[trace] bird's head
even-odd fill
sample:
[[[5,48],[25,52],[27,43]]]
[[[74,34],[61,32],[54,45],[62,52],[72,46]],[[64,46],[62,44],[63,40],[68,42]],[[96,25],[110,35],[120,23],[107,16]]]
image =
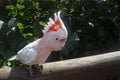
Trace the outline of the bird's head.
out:
[[[53,51],[57,51],[62,49],[62,47],[64,47],[66,41],[68,36],[68,32],[61,18],[60,19],[60,15],[61,11],[57,12],[59,13],[54,13],[54,20],[51,18],[49,18],[49,22],[47,22],[47,24],[43,31],[44,35],[43,38],[44,36],[47,40],[49,45],[52,49]]]

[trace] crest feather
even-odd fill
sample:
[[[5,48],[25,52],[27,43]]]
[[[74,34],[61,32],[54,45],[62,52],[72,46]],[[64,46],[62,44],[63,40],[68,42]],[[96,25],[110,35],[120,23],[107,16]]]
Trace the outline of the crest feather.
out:
[[[45,30],[42,30],[44,34],[48,33],[49,32],[57,31],[57,30],[61,29],[60,18],[61,20],[60,15],[60,10],[58,13],[54,13],[54,20],[51,18],[49,18],[49,22],[47,22],[47,24],[45,28],[43,29]]]

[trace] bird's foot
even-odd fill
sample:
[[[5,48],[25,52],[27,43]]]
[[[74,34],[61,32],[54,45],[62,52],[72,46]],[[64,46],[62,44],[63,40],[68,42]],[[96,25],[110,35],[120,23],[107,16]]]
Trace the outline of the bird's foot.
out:
[[[41,64],[39,67],[38,63],[37,65],[26,65],[25,68],[29,70],[30,75],[33,76],[33,73],[37,72],[35,71],[40,72],[41,75],[43,68],[43,66]]]
[[[25,68],[29,70],[30,75],[33,76],[34,70],[33,72],[32,65],[26,65]]]
[[[42,65],[36,64],[37,65],[33,65],[36,70],[41,73],[42,73],[43,67]]]

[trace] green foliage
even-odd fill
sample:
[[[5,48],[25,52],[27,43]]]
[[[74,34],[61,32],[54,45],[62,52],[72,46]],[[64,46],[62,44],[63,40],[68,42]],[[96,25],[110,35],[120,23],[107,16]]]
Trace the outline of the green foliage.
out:
[[[120,23],[120,14],[119,16],[120,11],[120,7],[119,5],[120,1],[116,0],[9,0],[9,4],[5,6],[6,11],[8,11],[8,14],[4,16],[8,16],[8,20],[10,17],[11,19],[5,22],[0,29],[0,55],[4,56],[0,59],[1,60],[3,60],[9,57],[14,54],[23,47],[30,42],[42,36],[42,32],[41,31],[44,26],[45,28],[46,23],[45,23],[48,19],[53,13],[58,11],[61,10],[64,15],[68,18],[69,24],[71,28],[72,32],[77,32],[78,35],[80,39],[79,43],[78,45],[80,46],[75,47],[75,50],[69,52],[72,54],[67,54],[68,58],[78,57],[82,55],[83,54],[79,54],[80,52],[84,54],[87,51],[93,51],[98,50],[108,44],[115,42],[118,44],[120,39],[120,27],[119,29]],[[60,54],[60,58],[66,59],[63,54],[62,56],[64,56],[62,58]],[[1,16],[3,14],[0,14],[0,18]]]

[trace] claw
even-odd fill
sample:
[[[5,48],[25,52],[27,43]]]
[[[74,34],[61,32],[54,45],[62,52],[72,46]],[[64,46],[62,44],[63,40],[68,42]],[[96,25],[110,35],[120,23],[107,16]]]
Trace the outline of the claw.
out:
[[[24,67],[29,70],[30,75],[33,76],[34,70],[33,72],[32,65],[29,65]]]
[[[33,66],[37,69],[37,71],[41,73],[43,69],[43,66],[41,65],[39,66],[38,64]]]
[[[37,65],[26,65],[25,67],[28,71],[29,69],[30,76],[33,76],[34,71],[33,70],[37,69],[36,70],[39,72],[40,72],[41,75],[43,68],[42,64],[40,67],[37,63]],[[35,68],[35,69],[34,69],[34,68]]]

